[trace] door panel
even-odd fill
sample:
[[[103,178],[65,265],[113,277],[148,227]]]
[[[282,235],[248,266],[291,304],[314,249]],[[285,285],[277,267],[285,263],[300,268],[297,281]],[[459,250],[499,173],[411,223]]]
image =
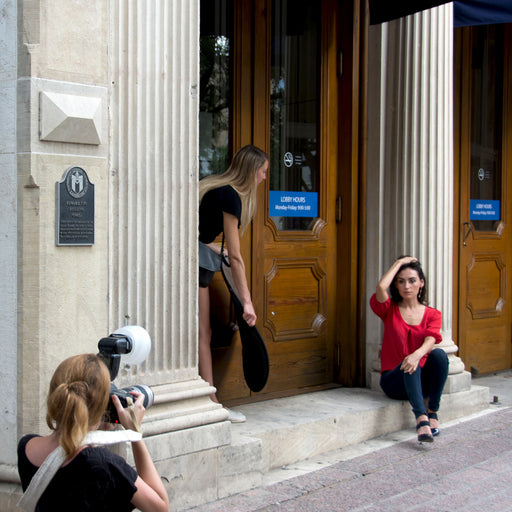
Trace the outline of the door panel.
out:
[[[216,61],[202,64],[201,91],[206,85],[202,70],[210,71],[210,87],[222,90],[209,92],[210,103],[202,100],[201,155],[217,158],[218,149],[229,148],[230,154],[249,142],[262,148],[270,154],[269,178],[258,189],[258,211],[251,227],[241,241],[254,305],[258,316],[257,326],[265,340],[269,352],[270,372],[267,386],[257,396],[294,392],[301,388],[330,384],[334,381],[333,367],[336,315],[337,234],[339,227],[335,219],[338,167],[338,78],[337,71],[338,21],[337,2],[333,0],[314,2],[306,0],[202,0],[201,6],[215,7],[204,26],[205,34],[213,38],[213,48],[221,54]],[[249,398],[252,394],[245,384],[242,373],[240,340],[236,333],[231,343],[213,349],[214,379],[220,400],[233,402]],[[212,309],[212,327],[222,330],[229,322],[229,299],[220,276],[216,276],[211,287]],[[229,88],[232,92],[228,103],[223,88],[223,70],[231,69]],[[232,31],[218,16],[231,7],[233,13],[225,18],[235,20]],[[229,129],[225,130],[220,121],[229,118]],[[203,168],[213,168],[215,163],[201,162]]]
[[[460,73],[456,88],[460,104],[457,110],[460,114],[460,215],[459,313],[459,345],[462,358],[468,368],[475,373],[485,373],[510,368],[512,363],[511,336],[511,282],[512,246],[510,201],[512,197],[510,173],[511,131],[510,46],[512,41],[510,27],[503,24],[457,29],[456,44]]]
[[[255,126],[255,133],[267,137],[266,144],[271,158],[270,175],[266,185],[264,207],[254,223],[255,241],[253,252],[256,261],[261,261],[264,279],[253,283],[253,293],[260,312],[260,324],[270,353],[271,371],[266,391],[274,392],[329,383],[333,381],[333,341],[336,270],[336,226],[334,214],[337,169],[336,130],[336,90],[336,11],[332,1],[312,2],[306,0],[275,0],[267,4],[269,16],[261,17],[257,28],[270,35],[271,46],[265,49],[268,86],[258,89],[271,97],[254,99],[257,106],[266,102],[269,111],[270,127],[268,131]]]

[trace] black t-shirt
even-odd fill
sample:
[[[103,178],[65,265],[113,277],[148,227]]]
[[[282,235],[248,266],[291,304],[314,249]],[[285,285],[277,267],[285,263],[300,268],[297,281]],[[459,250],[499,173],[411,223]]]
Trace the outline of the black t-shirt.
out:
[[[123,458],[102,447],[86,447],[68,464],[58,470],[39,500],[35,512],[120,512],[131,511],[135,508],[130,502],[137,489],[135,485],[137,473]],[[25,491],[38,468],[29,461],[25,452],[26,445],[30,439],[37,436],[33,434],[24,436],[18,444],[18,468],[23,490]]]
[[[204,243],[211,243],[223,230],[223,212],[234,215],[240,223],[242,206],[239,194],[229,185],[209,190],[202,198],[199,208],[199,240]]]

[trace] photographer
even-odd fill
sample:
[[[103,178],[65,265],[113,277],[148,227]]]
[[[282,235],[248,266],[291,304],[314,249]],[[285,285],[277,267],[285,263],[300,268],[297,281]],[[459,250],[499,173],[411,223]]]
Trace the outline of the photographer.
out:
[[[137,507],[142,511],[169,512],[168,496],[142,438],[132,443],[136,471],[121,457],[112,453],[106,448],[87,444],[86,435],[98,430],[109,401],[110,381],[109,371],[103,362],[94,354],[84,354],[68,358],[59,365],[51,379],[47,404],[47,424],[53,432],[45,437],[32,434],[24,436],[18,444],[18,470],[24,492],[41,465],[60,445],[64,452],[64,461],[42,493],[35,510],[40,512],[49,511],[130,511]],[[125,429],[139,431],[144,412],[143,395],[133,392],[135,400],[132,408],[123,408],[117,396],[111,396],[115,407],[121,424]]]

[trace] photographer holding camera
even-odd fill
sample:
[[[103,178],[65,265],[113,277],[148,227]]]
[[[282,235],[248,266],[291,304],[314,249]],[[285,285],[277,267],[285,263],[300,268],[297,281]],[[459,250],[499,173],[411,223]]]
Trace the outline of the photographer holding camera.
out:
[[[130,511],[137,508],[144,512],[169,512],[169,498],[141,435],[132,432],[132,447],[136,471],[121,457],[100,446],[95,446],[94,437],[100,439],[111,434],[123,434],[128,432],[99,432],[104,413],[109,402],[110,376],[106,365],[95,354],[84,354],[68,358],[59,365],[51,379],[47,404],[47,424],[53,432],[48,436],[26,435],[18,443],[18,470],[24,492],[34,477],[32,488],[44,488],[34,509],[40,512],[54,511]],[[143,404],[144,396],[133,391],[134,405],[124,409],[117,395],[113,395],[111,399],[116,409],[120,424],[128,431],[138,431],[145,411]],[[64,461],[58,468],[48,484],[40,482],[45,471],[37,473],[38,469],[60,450]]]

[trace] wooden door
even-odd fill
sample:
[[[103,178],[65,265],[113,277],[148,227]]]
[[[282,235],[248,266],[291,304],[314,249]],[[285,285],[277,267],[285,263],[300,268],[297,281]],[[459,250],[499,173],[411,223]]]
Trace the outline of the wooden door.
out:
[[[336,7],[333,1],[312,2],[308,0],[271,0],[255,4],[255,39],[268,44],[256,45],[255,63],[254,118],[253,130],[255,143],[266,148],[270,156],[270,172],[264,189],[260,190],[260,209],[254,224],[252,280],[255,305],[260,314],[258,325],[267,343],[271,364],[267,393],[314,386],[333,382],[333,332],[335,321],[337,247],[335,210],[338,167],[337,144]]]
[[[346,320],[354,308],[338,308],[338,267],[351,273],[350,249],[342,253],[346,260],[340,261],[338,245],[343,225],[335,212],[351,212],[351,202],[357,182],[352,180],[354,170],[351,163],[345,170],[350,176],[344,189],[345,203],[339,200],[338,178],[340,174],[338,100],[340,92],[340,69],[337,1],[281,0],[202,0],[211,11],[203,16],[202,37],[214,32],[213,45],[227,50],[216,57],[220,61],[202,72],[221,96],[207,103],[208,93],[202,101],[201,154],[206,156],[205,168],[217,162],[211,155],[220,155],[224,166],[232,152],[248,142],[261,147],[270,154],[269,177],[259,190],[257,214],[250,231],[243,238],[242,247],[254,304],[258,315],[258,327],[269,350],[270,374],[267,386],[257,396],[269,397],[332,384],[336,379],[335,354],[343,353],[341,348],[335,350],[337,326],[353,324],[356,319]],[[220,401],[243,401],[252,396],[244,381],[241,364],[241,345],[236,333],[232,342],[214,349],[214,379]],[[228,322],[229,300],[221,279],[218,275],[211,288],[213,321],[217,325],[216,332],[221,333]],[[207,23],[223,14],[226,21],[213,30]],[[353,86],[351,70],[346,69],[347,91]],[[342,343],[355,344],[355,338],[347,331]],[[224,127],[211,136],[209,131],[215,125]],[[344,360],[345,369],[357,363]],[[352,162],[354,155],[348,153],[345,160]],[[342,233],[354,231],[353,225]]]
[[[467,368],[475,374],[483,374],[508,368],[512,366],[511,334],[512,312],[512,88],[511,64],[512,34],[510,25],[490,25],[456,30],[456,120],[458,128],[456,135],[460,152],[456,152],[456,167],[459,173],[459,187],[458,280],[459,284],[458,341],[461,356]]]

